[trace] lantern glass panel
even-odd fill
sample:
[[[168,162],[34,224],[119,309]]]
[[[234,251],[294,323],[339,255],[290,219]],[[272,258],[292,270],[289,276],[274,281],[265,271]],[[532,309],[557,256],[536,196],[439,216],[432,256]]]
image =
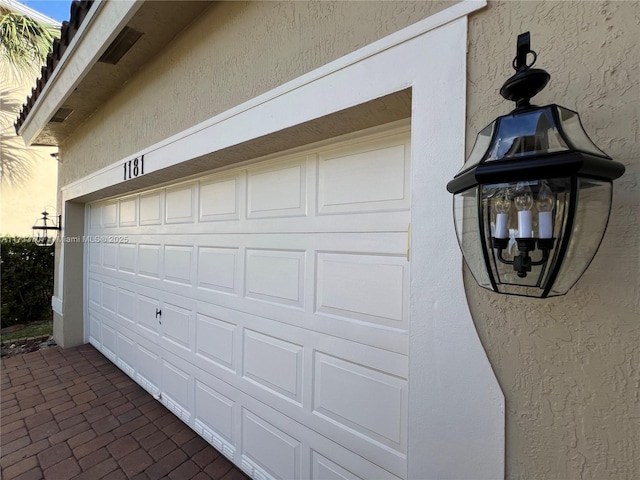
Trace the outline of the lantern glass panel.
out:
[[[486,162],[551,153],[568,150],[568,146],[562,138],[556,127],[551,108],[538,108],[529,112],[520,112],[516,114],[502,117],[499,120],[498,129],[490,152]]]
[[[484,255],[482,250],[481,237],[478,220],[478,207],[477,196],[478,188],[474,187],[458,194],[454,195],[454,218],[456,231],[459,244],[464,256],[465,261],[477,283],[486,288],[492,289],[485,265]]]
[[[484,243],[488,258],[489,273],[495,282],[497,292],[538,297],[542,296],[552,273],[557,266],[559,250],[564,237],[567,220],[567,207],[570,199],[571,183],[569,178],[541,179],[527,182],[491,184],[481,186],[482,217],[484,224]],[[519,262],[530,262],[530,269],[523,274],[517,267]],[[522,238],[527,242],[528,253],[523,257]],[[529,195],[528,201],[523,201],[518,196]]]
[[[574,285],[587,268],[595,255],[604,235],[609,218],[612,196],[612,183],[608,181],[602,181],[580,178],[578,182],[578,195],[571,237],[563,261],[563,266],[548,296],[563,295]]]
[[[460,172],[466,171],[476,166],[483,158],[490,146],[496,121],[494,121],[478,133],[471,153],[467,159]]]
[[[576,149],[587,153],[591,153],[598,156],[608,156],[594,144],[585,132],[579,117],[577,113],[560,106],[556,106],[561,124],[565,134]]]

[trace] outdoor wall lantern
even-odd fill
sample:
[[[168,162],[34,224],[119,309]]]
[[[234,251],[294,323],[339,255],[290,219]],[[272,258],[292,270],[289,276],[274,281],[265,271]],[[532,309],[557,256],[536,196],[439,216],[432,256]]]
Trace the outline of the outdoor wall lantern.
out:
[[[42,212],[42,217],[38,219],[32,228],[34,241],[38,246],[51,246],[55,241],[57,236],[57,232],[61,230],[61,214],[57,218],[57,222],[49,218],[49,214],[46,210]],[[50,233],[52,230],[54,233]]]
[[[497,118],[479,133],[471,153],[461,170],[447,185],[448,191],[454,194],[454,219],[458,240],[466,262],[478,284],[499,293],[543,298],[565,294],[577,281],[593,259],[603,237],[609,217],[612,197],[612,181],[622,175],[625,169],[621,163],[614,161],[593,143],[583,129],[578,113],[554,104],[538,107],[528,101],[545,87],[551,76],[546,71],[531,68],[538,57],[530,48],[530,36],[528,32],[518,36],[516,57],[513,63],[516,73],[504,83],[500,91],[503,97],[516,103],[516,108],[508,114]],[[529,54],[533,60],[527,64]]]

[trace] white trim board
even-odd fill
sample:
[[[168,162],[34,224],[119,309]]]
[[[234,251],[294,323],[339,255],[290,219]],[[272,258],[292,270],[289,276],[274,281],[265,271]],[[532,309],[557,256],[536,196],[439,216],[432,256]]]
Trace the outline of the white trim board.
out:
[[[496,479],[504,476],[504,399],[475,331],[467,303],[462,279],[461,256],[456,242],[451,213],[451,197],[444,187],[464,161],[467,15],[484,6],[486,2],[463,2],[385,38],[140,152],[135,155],[145,154],[145,169],[157,170],[354,106],[406,88],[412,87],[412,144],[413,168],[411,174],[412,209],[411,244],[412,273],[410,291],[409,437],[407,479]],[[122,161],[62,188],[62,198],[65,202],[122,182]]]

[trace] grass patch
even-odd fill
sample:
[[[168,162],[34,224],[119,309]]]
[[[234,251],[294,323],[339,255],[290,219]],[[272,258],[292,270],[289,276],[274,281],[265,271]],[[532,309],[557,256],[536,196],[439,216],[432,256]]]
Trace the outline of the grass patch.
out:
[[[52,335],[53,327],[53,321],[25,325],[23,329],[22,328],[12,332],[4,333],[0,336],[0,341],[4,342],[23,338],[43,336],[48,335]]]

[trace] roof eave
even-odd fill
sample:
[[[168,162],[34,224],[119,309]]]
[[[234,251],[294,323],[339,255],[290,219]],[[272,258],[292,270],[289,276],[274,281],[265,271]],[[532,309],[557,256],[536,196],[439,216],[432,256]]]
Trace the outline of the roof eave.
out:
[[[18,135],[22,136],[26,145],[31,145],[38,137],[49,121],[95,64],[103,53],[120,31],[135,14],[141,6],[143,2],[128,0],[113,2],[101,0],[96,0],[68,46],[58,64],[39,94],[24,120],[17,130]]]

